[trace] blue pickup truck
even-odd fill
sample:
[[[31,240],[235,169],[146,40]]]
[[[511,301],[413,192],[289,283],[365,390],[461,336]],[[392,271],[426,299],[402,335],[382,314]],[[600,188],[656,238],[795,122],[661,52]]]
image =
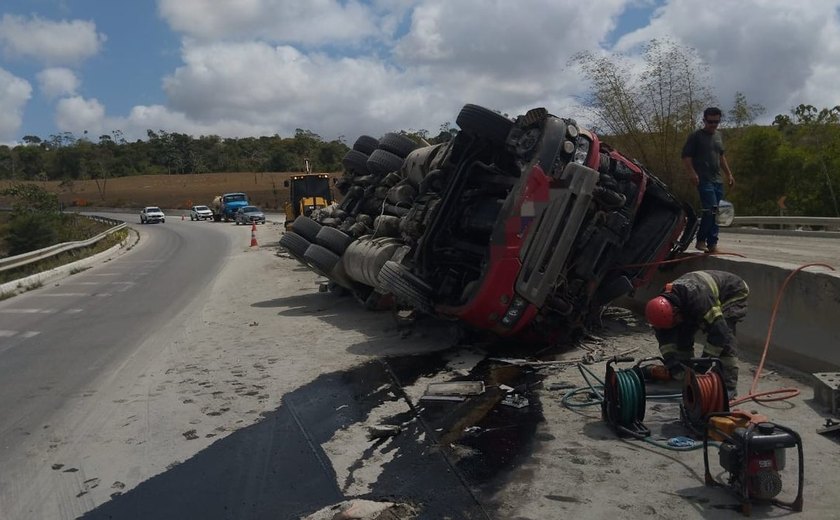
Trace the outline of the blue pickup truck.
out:
[[[214,215],[214,221],[218,222],[223,219],[227,222],[234,220],[236,211],[241,207],[249,205],[248,196],[244,193],[237,192],[233,193],[228,193],[217,196],[213,199],[212,207]]]

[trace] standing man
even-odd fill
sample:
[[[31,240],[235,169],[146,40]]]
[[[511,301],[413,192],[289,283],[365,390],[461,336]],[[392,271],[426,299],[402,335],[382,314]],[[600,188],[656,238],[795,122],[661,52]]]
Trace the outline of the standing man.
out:
[[[682,160],[690,181],[697,187],[702,207],[702,216],[697,236],[696,249],[706,252],[712,253],[717,251],[719,229],[716,220],[717,208],[723,196],[723,188],[721,168],[726,175],[729,187],[734,186],[734,178],[724,155],[724,148],[721,135],[717,130],[722,118],[722,111],[717,106],[704,109],[703,118],[704,126],[689,135],[682,151]]]
[[[736,355],[737,343],[735,335],[736,324],[746,316],[749,289],[745,281],[736,275],[725,271],[706,270],[686,273],[667,285],[662,292],[647,303],[645,310],[646,319],[654,328],[660,351],[670,374],[673,379],[681,379],[684,374],[684,363],[694,357],[694,339],[696,331],[701,330],[706,333],[706,343],[703,350],[703,357],[714,357],[720,359],[724,374],[724,383],[731,399],[735,394],[738,378],[738,368]]]

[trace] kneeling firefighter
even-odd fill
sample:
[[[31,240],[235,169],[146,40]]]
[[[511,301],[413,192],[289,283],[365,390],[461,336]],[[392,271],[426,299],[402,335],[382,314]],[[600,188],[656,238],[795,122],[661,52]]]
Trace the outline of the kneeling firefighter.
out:
[[[694,357],[693,347],[695,334],[699,329],[706,333],[706,342],[702,356],[719,358],[724,370],[724,382],[731,397],[735,395],[738,380],[736,327],[736,323],[746,317],[749,289],[744,280],[730,272],[711,270],[687,272],[666,286],[662,292],[647,303],[645,310],[646,319],[654,329],[665,364],[673,379],[681,379],[685,373],[683,363]]]

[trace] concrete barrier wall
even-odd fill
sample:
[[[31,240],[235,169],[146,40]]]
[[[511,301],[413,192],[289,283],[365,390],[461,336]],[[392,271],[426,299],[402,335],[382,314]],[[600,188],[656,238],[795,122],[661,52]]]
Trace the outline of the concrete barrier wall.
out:
[[[806,372],[840,371],[840,272],[816,266],[797,272],[790,281],[781,297],[770,342],[767,360]],[[642,314],[646,302],[661,291],[664,284],[686,272],[704,269],[729,271],[743,278],[750,287],[747,319],[738,325],[737,334],[740,350],[747,355],[760,356],[766,341],[773,308],[785,279],[798,267],[787,264],[758,263],[736,257],[710,256],[699,256],[691,260],[675,264],[671,270],[658,273],[648,287],[637,290],[633,296],[615,302]],[[840,258],[837,264],[832,266],[836,269],[840,268]]]

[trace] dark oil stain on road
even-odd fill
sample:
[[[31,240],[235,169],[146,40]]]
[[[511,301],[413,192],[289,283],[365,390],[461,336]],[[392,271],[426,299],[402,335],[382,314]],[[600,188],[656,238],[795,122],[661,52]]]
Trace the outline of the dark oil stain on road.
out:
[[[426,355],[395,357],[370,362],[347,371],[327,374],[284,396],[282,406],[264,415],[262,420],[222,438],[197,454],[89,512],[81,518],[144,519],[153,518],[250,519],[299,518],[327,506],[346,500],[331,464],[321,447],[338,431],[356,423],[365,423],[370,412],[385,401],[406,399],[400,389],[446,369],[445,352]],[[467,376],[453,376],[447,380],[483,380],[487,391],[462,402],[415,402],[410,410],[387,419],[388,424],[403,424],[403,430],[395,437],[371,440],[365,455],[371,455],[378,443],[389,442],[387,450],[396,450],[396,456],[382,466],[382,472],[368,495],[359,498],[411,503],[421,510],[421,518],[485,519],[494,517],[486,500],[500,486],[506,472],[516,467],[533,449],[537,424],[542,421],[541,408],[529,389],[537,382],[535,373],[516,367],[499,365],[484,360]],[[515,408],[499,404],[506,392],[498,385],[508,385],[530,401],[527,407]]]

